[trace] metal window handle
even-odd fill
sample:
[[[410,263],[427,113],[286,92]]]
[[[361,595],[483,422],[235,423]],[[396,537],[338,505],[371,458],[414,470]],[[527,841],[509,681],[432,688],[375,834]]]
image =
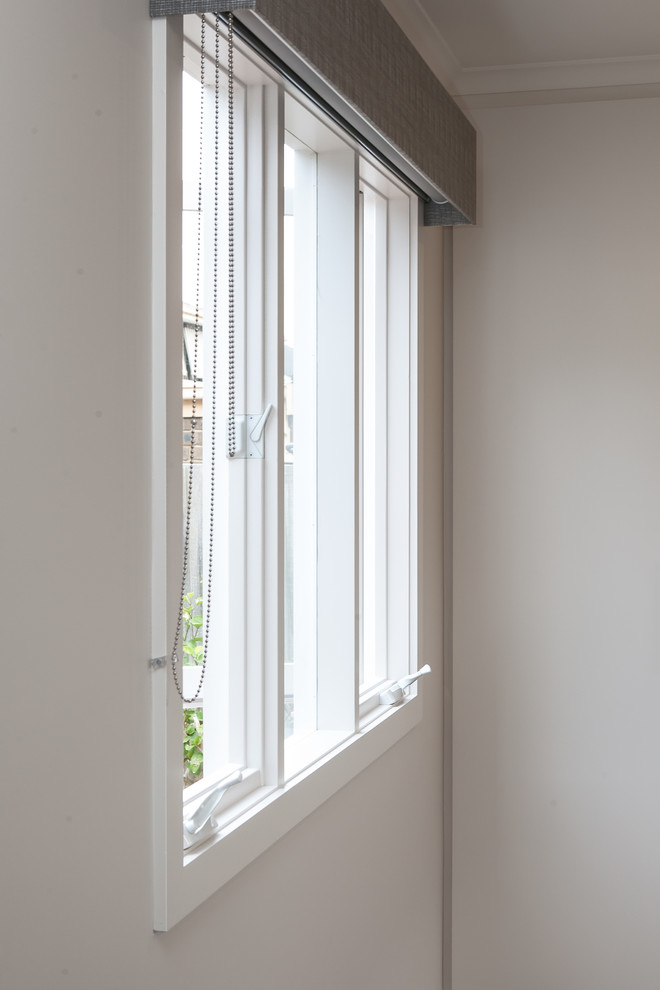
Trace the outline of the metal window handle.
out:
[[[405,690],[422,676],[431,672],[430,666],[426,664],[416,672],[401,679],[380,694],[379,701],[381,705],[392,705],[399,704],[405,698]]]
[[[269,403],[255,425],[250,432],[250,438],[254,443],[258,443],[261,439],[268,419],[273,407],[272,403]]]
[[[184,849],[200,843],[210,836],[218,827],[213,817],[230,787],[242,781],[243,777],[242,771],[238,770],[228,777],[203,800],[194,813],[183,821]]]
[[[265,408],[261,415],[255,414],[241,414],[235,416],[234,423],[233,460],[250,459],[264,459],[264,432],[270,414],[274,407],[270,402]],[[229,456],[229,421],[227,427],[227,456]]]

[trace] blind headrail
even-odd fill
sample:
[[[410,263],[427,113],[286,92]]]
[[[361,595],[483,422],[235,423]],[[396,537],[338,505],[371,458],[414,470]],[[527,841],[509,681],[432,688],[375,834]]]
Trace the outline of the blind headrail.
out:
[[[154,17],[194,13],[235,13],[236,34],[249,33],[265,47],[301,81],[308,93],[314,93],[349,125],[350,129],[420,191],[424,201],[424,224],[449,226],[474,223],[476,215],[476,133],[472,125],[379,0],[326,0],[310,4],[308,0],[212,0],[150,0],[150,14]]]

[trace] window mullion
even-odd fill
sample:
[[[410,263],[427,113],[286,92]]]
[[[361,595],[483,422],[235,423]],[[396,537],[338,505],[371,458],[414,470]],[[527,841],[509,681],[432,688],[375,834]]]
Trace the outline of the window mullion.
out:
[[[358,479],[358,267],[357,248],[359,236],[358,161],[356,153],[349,149],[318,154],[318,450],[317,473],[318,509],[318,572],[317,595],[318,621],[318,729],[354,731],[357,723],[358,637],[358,558],[357,551],[358,517],[357,483]]]
[[[241,604],[241,611],[229,617],[236,631],[237,657],[229,657],[229,703],[238,707],[238,718],[230,711],[229,722],[233,727],[231,742],[236,748],[235,761],[249,767],[259,767],[260,763],[253,761],[249,746],[249,719],[251,700],[249,694],[247,672],[250,660],[250,592],[249,587],[251,566],[249,497],[250,479],[246,460],[232,464],[226,454],[226,418],[222,416],[218,438],[223,462],[231,477],[235,475],[235,484],[231,487],[233,499],[226,520],[228,542],[240,540],[241,557],[235,575],[237,587],[233,589],[234,575],[229,573],[229,590]],[[251,152],[251,88],[234,80],[234,234],[235,326],[234,343],[235,365],[235,410],[241,413],[248,410],[249,394],[248,361],[250,346],[248,300],[252,289],[248,250],[250,193],[247,165]],[[227,336],[224,327],[219,328],[223,336]],[[228,391],[225,412],[229,406]],[[242,751],[242,760],[237,758]]]
[[[260,157],[262,176],[260,188],[251,189],[251,197],[261,204],[261,221],[259,232],[262,243],[261,270],[262,292],[250,305],[259,306],[261,327],[261,362],[258,372],[259,382],[254,381],[255,397],[261,411],[270,402],[276,410],[266,425],[264,460],[248,466],[259,470],[261,490],[259,510],[263,529],[261,571],[258,581],[255,576],[254,587],[260,586],[262,601],[262,627],[260,647],[261,731],[264,784],[280,785],[284,778],[283,719],[283,625],[282,610],[283,536],[282,532],[283,476],[282,464],[283,436],[282,420],[283,410],[281,329],[282,325],[282,254],[284,98],[281,88],[274,83],[263,87],[262,153]]]
[[[364,217],[361,256],[362,279],[361,396],[361,448],[362,522],[360,535],[362,591],[362,650],[361,683],[363,691],[388,677],[387,662],[388,517],[388,334],[389,330],[387,236],[388,200],[364,183],[362,195]]]
[[[387,341],[387,427],[388,435],[386,481],[388,505],[387,526],[388,567],[387,610],[389,617],[396,616],[396,621],[388,621],[387,629],[388,678],[398,679],[410,672],[411,584],[413,573],[410,535],[411,521],[414,515],[414,494],[409,486],[400,484],[401,471],[414,477],[416,461],[413,439],[414,424],[411,419],[410,399],[416,372],[410,334],[412,300],[408,280],[392,277],[397,272],[409,270],[411,265],[410,209],[408,200],[392,198],[388,205],[387,253],[389,330]]]
[[[288,590],[292,609],[287,660],[293,660],[287,672],[292,679],[293,709],[293,733],[299,735],[315,731],[317,723],[317,622],[316,599],[317,565],[317,351],[317,155],[299,148],[295,155],[293,199],[293,249],[285,259],[290,297],[287,301],[292,312],[284,312],[292,338],[289,342],[290,399],[291,407],[289,434],[293,441],[290,459],[285,455],[290,464],[288,532],[294,587]]]

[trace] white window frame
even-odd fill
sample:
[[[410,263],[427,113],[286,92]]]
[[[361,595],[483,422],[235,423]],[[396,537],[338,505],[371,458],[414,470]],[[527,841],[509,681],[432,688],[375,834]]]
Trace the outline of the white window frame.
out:
[[[295,131],[297,112],[311,120],[315,113],[279,79],[274,79],[246,98],[261,101],[263,127],[249,139],[264,145],[246,168],[246,204],[263,203],[263,242],[244,245],[251,282],[244,319],[248,335],[254,331],[265,341],[261,363],[250,364],[237,412],[259,412],[270,399],[263,386],[275,376],[278,390],[263,463],[230,464],[234,477],[230,482],[223,449],[218,458],[222,490],[232,513],[247,514],[244,528],[233,521],[224,538],[245,540],[246,575],[236,582],[238,599],[226,584],[220,597],[222,619],[246,661],[232,697],[242,698],[248,716],[242,733],[244,782],[234,787],[229,811],[217,817],[221,828],[201,846],[182,852],[181,707],[167,663],[152,663],[154,930],[167,931],[412,729],[422,717],[421,695],[414,684],[399,706],[379,704],[381,690],[419,667],[417,652],[417,271],[419,203],[404,190],[388,200],[387,268],[410,273],[403,293],[388,279],[388,323],[411,328],[405,334],[388,333],[387,356],[387,601],[393,621],[387,621],[388,678],[359,696],[359,631],[354,619],[360,572],[356,562],[353,583],[333,568],[339,537],[355,561],[361,521],[354,493],[340,508],[344,515],[327,537],[332,546],[319,545],[319,559],[326,553],[330,564],[319,567],[319,640],[325,649],[318,658],[318,730],[288,750],[283,739],[284,682],[280,590],[282,583],[282,529],[279,506],[282,478],[281,256],[283,207],[282,150],[285,126]],[[152,657],[167,657],[172,637],[172,603],[177,600],[181,552],[181,448],[180,395],[181,351],[181,193],[180,138],[183,31],[180,17],[153,20],[153,454]],[[322,253],[337,254],[336,242],[319,238],[319,291],[331,304],[319,309],[319,320],[351,327],[346,344],[355,356],[353,380],[358,386],[358,254],[339,252],[355,285],[352,299],[335,292]],[[319,183],[353,183],[353,212],[342,221],[358,246],[359,181],[387,190],[395,186],[353,145],[325,174],[319,165]],[[319,466],[319,498],[331,488],[331,465],[343,457],[359,485],[356,448],[341,450],[345,430],[357,438],[358,402],[348,402],[341,430],[320,427],[324,467]],[[334,196],[319,198],[319,226],[342,224]],[[346,648],[346,629],[331,650],[337,611],[352,612],[352,647]],[[204,690],[205,702],[227,678],[210,655]],[[338,348],[332,355],[318,354],[327,381],[345,369],[336,367]],[[218,780],[212,774],[193,790],[198,801]],[[246,587],[250,586],[250,623],[246,623]],[[223,774],[233,769],[235,752],[232,747]],[[321,504],[319,514],[341,511]],[[236,360],[248,367],[239,347]],[[248,130],[256,118],[247,113]],[[261,160],[272,165],[261,173]],[[216,522],[216,540],[223,528]]]

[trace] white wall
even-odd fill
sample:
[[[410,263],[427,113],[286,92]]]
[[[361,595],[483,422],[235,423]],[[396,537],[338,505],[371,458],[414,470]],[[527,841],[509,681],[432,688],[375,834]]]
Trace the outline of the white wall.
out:
[[[660,852],[660,434],[660,338],[658,292],[660,265],[660,101],[642,100],[486,110],[474,114],[483,141],[483,214],[481,227],[455,234],[454,629],[454,990],[616,990],[659,986]]]
[[[0,188],[0,250],[2,499],[3,719],[0,962],[2,984],[15,990],[122,990],[222,985],[223,990],[345,990],[370,986],[435,990],[440,986],[441,848],[439,446],[433,429],[425,462],[425,659],[439,670],[425,685],[426,711],[423,724],[169,934],[151,933],[149,790],[149,568],[150,30],[146,0],[37,0],[26,10],[11,4],[3,12],[4,49],[0,72],[4,148]],[[430,420],[439,417],[441,366],[439,318],[431,314],[425,368]],[[427,234],[429,279],[436,282],[441,260],[438,231]]]

